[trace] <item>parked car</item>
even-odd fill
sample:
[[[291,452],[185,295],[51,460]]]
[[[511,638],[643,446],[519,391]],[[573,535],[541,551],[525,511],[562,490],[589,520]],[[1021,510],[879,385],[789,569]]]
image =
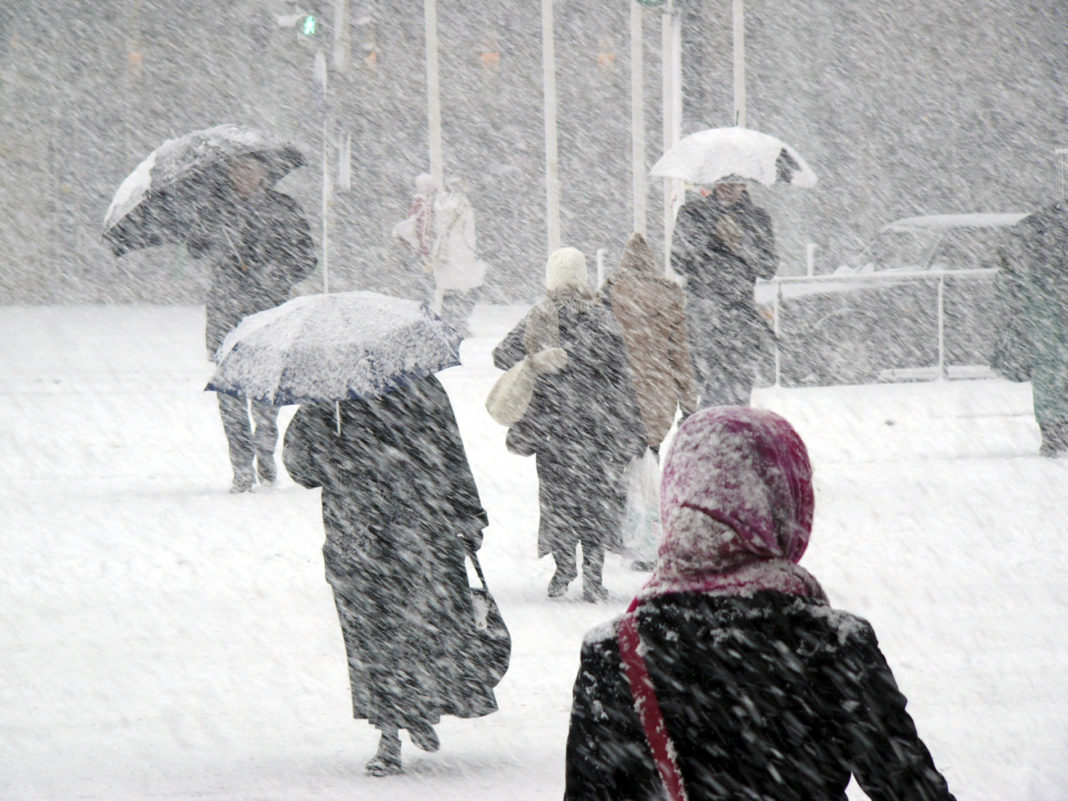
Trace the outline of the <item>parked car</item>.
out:
[[[803,278],[778,277],[757,287],[757,305],[773,325],[778,316],[780,381],[786,385],[860,383],[878,380],[935,377],[941,374],[980,372],[989,366],[996,320],[993,285],[1010,229],[1025,213],[933,215],[900,219],[885,226],[862,251],[832,274]]]

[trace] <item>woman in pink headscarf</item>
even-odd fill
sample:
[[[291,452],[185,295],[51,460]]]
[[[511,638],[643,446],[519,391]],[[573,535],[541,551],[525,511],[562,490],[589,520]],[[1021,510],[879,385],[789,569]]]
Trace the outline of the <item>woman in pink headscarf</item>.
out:
[[[851,774],[873,801],[913,799],[949,801],[953,798],[918,734],[868,622],[830,607],[817,580],[798,564],[810,538],[814,505],[811,467],[804,443],[786,420],[770,412],[742,407],[714,407],[694,413],[680,428],[665,462],[660,499],[664,533],[655,572],[624,616],[587,634],[575,687],[566,763],[566,801],[752,799],[843,801]]]

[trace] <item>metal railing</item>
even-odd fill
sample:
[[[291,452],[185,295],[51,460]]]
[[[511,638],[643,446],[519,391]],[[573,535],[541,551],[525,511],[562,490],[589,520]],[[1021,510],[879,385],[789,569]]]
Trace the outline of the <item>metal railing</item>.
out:
[[[946,278],[970,280],[993,279],[999,268],[971,268],[971,269],[891,271],[860,273],[840,273],[810,276],[777,276],[770,279],[758,279],[757,285],[771,285],[775,287],[772,305],[772,322],[775,335],[774,384],[779,387],[781,375],[781,353],[779,345],[781,338],[781,309],[783,286],[789,284],[844,284],[867,285],[883,283],[889,284],[918,281],[924,282],[937,281],[937,349],[936,380],[946,379],[945,350],[945,321],[944,294]]]

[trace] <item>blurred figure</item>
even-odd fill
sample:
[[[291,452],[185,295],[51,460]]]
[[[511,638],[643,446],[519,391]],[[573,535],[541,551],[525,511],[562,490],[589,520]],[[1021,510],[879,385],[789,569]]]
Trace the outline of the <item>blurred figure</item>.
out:
[[[696,385],[687,338],[684,294],[678,284],[664,276],[643,234],[635,233],[627,241],[618,269],[608,278],[601,290],[621,328],[649,447],[657,451],[673,424],[677,409],[685,416],[693,412],[697,405]]]
[[[627,242],[618,268],[606,281],[601,290],[621,328],[644,426],[647,444],[655,456],[674,422],[678,409],[685,418],[697,408],[696,384],[688,345],[684,293],[676,282],[664,276],[649,245],[641,233],[634,233]],[[638,570],[651,570],[655,561],[657,528],[646,526],[639,542],[627,543],[635,558],[632,567]],[[648,494],[656,497],[655,483],[650,482]],[[641,469],[637,464],[630,469]]]
[[[812,473],[805,446],[790,424],[771,412],[735,407],[717,407],[696,412],[681,425],[665,461],[662,490],[664,530],[659,564],[624,616],[587,634],[575,686],[566,757],[566,801],[621,799],[843,799],[851,774],[871,799],[953,799],[905,708],[906,704],[867,621],[830,607],[817,580],[798,564],[810,538],[813,513]]]
[[[1049,457],[1068,456],[1068,203],[1059,201],[1026,217],[1018,225],[1010,256],[1002,262],[1002,270],[1011,294],[1017,301],[1010,313],[1023,319],[1006,321],[1004,329],[1015,333],[1024,340],[1020,349],[1028,363],[1023,366],[1032,383],[1034,416],[1041,432],[1040,454]]]
[[[191,256],[212,258],[211,282],[206,301],[206,347],[211,359],[227,334],[246,316],[285,303],[293,287],[313,270],[317,264],[309,223],[295,200],[266,186],[267,165],[254,154],[233,159],[226,178],[216,189],[212,207],[199,210],[197,227],[186,242]],[[246,400],[218,392],[218,402],[233,471],[232,493],[251,491],[255,479],[254,464],[261,482],[270,485],[276,478],[274,451],[277,440],[277,408],[253,401]]]
[[[527,356],[555,346],[567,352],[566,366],[557,373],[539,376],[526,416],[510,427],[507,439],[509,450],[526,455],[536,454],[540,511],[538,557],[552,553],[557,568],[548,587],[548,597],[561,597],[577,574],[576,547],[582,545],[583,599],[592,603],[608,598],[602,580],[605,551],[620,549],[619,527],[623,508],[622,473],[631,458],[644,452],[646,440],[619,329],[609,310],[595,298],[589,287],[585,256],[575,248],[563,248],[550,255],[546,267],[546,298],[526,315],[493,352],[494,364],[505,371]]]
[[[436,751],[440,743],[434,728],[443,714],[474,718],[497,710],[495,696],[474,656],[475,619],[465,566],[465,548],[478,551],[487,522],[447,393],[435,376],[429,376],[404,385],[377,399],[301,406],[285,435],[284,462],[294,481],[308,488],[322,487],[326,580],[332,587],[346,649],[354,718],[366,720],[381,731],[378,753],[365,766],[371,776],[401,772],[399,729],[407,729],[413,743],[423,750]]]
[[[434,296],[431,306],[447,322],[466,336],[468,332],[468,319],[477,299],[477,289],[483,284],[487,265],[477,257],[476,221],[473,209],[466,195],[464,182],[458,176],[446,180],[446,190],[437,194],[433,201],[433,239],[429,261],[435,282]]]
[[[436,180],[430,173],[422,173],[415,178],[415,194],[409,208],[408,217],[395,225],[392,231],[393,236],[407,245],[417,256],[425,268],[430,258],[433,238],[433,202],[439,188]]]
[[[758,362],[772,343],[772,332],[757,311],[754,296],[755,280],[774,276],[778,262],[770,216],[751,202],[744,180],[730,176],[715,184],[710,194],[702,189],[701,197],[687,201],[679,208],[674,229],[671,260],[673,268],[685,277],[686,303],[690,346],[702,406],[721,405],[748,405]]]

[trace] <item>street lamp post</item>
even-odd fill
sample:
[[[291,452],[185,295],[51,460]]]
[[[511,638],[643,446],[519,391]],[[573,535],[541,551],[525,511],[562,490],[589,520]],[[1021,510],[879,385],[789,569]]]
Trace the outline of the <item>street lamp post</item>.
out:
[[[443,183],[444,176],[439,72],[438,45],[437,0],[425,0],[424,8],[425,19],[428,121],[428,139],[430,166],[430,172],[440,187]]]
[[[666,153],[680,140],[682,110],[681,73],[681,14],[675,4],[675,0],[666,0],[662,18],[662,57],[663,103],[663,148]],[[664,243],[664,254],[665,274],[671,275],[670,255],[676,209],[681,203],[685,185],[680,180],[665,178],[663,187]]]
[[[561,247],[561,237],[559,211],[560,199],[560,186],[557,135],[557,112],[555,74],[555,58],[553,12],[552,0],[542,0],[541,6],[542,22],[542,47],[546,168],[547,241],[549,254]]]
[[[734,122],[736,126],[746,127],[746,100],[744,44],[744,0],[733,0],[733,72],[734,94]]]

